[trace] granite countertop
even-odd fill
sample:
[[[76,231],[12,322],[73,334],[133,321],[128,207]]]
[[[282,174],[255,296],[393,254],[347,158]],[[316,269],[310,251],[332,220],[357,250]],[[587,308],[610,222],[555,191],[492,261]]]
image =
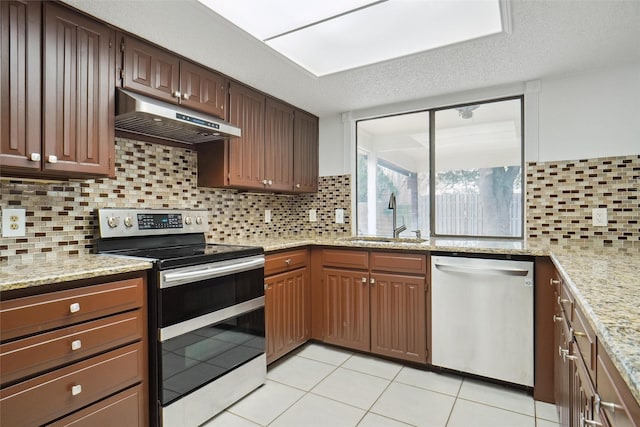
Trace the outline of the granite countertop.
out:
[[[268,252],[312,245],[323,246],[336,246],[352,248],[400,250],[434,252],[432,251],[452,252],[519,255],[542,256],[549,256],[549,247],[515,240],[443,239],[432,239],[421,242],[399,242],[395,241],[385,242],[365,240],[369,237],[293,237],[295,238],[257,238],[226,241],[225,243],[261,246]]]
[[[636,250],[624,252],[614,249],[584,250],[571,250],[552,251],[551,258],[563,278],[576,298],[576,303],[585,314],[588,321],[596,333],[599,341],[606,350],[637,401],[640,403],[640,281],[637,276],[640,269],[640,251]]]
[[[138,259],[88,254],[90,255],[54,256],[38,260],[20,263],[6,263],[0,271],[0,292],[14,290],[63,282],[137,271],[149,269],[153,265],[148,261],[143,261]]]

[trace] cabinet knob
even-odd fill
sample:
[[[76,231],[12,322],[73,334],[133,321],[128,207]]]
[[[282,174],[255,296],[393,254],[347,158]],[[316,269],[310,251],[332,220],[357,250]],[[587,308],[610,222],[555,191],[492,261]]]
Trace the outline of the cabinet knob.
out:
[[[554,314],[553,317],[553,321],[556,322],[561,322],[563,321],[563,317],[562,316],[558,316]]]
[[[81,340],[73,340],[71,344],[71,349],[74,351],[80,349],[82,346]]]
[[[263,185],[267,185],[268,182],[265,178],[262,182]]]
[[[287,266],[290,266],[291,264],[291,259],[287,259],[284,261]]]
[[[71,305],[70,303],[69,309],[70,313],[76,313],[80,311],[80,304],[78,303],[72,303]]]
[[[31,153],[30,158],[31,161],[37,162],[41,161],[41,157],[40,153]]]
[[[560,283],[560,281],[556,279],[551,278],[550,281],[550,285],[552,286],[559,285]]]
[[[558,305],[560,305],[565,304],[571,302],[567,299],[563,299],[559,296],[558,295],[557,301]]]
[[[181,97],[182,97],[183,100],[189,100],[190,96],[189,94],[185,93],[183,93]]]
[[[71,391],[72,396],[74,396],[79,395],[82,391],[82,386],[79,384],[72,386]]]
[[[375,279],[373,278],[370,279],[370,284],[373,284],[371,285],[375,284]]]
[[[173,97],[177,98],[181,98],[181,94],[182,96],[181,92],[177,91],[176,91],[174,92],[173,93]]]
[[[300,188],[302,186],[299,184],[300,183],[296,184],[296,188]]]
[[[366,277],[363,277],[361,280],[362,283],[367,283],[367,281]]]
[[[54,164],[58,162],[58,160],[57,156],[53,155],[49,155],[47,160],[49,164],[50,163]]]
[[[622,410],[625,408],[624,407],[620,405],[615,403],[602,401],[599,396],[596,396],[595,401],[596,408],[595,409],[595,413],[599,412],[601,407],[607,410],[612,413],[615,413],[616,410]]]
[[[272,185],[273,183],[273,181],[272,180],[268,180],[268,185]]]

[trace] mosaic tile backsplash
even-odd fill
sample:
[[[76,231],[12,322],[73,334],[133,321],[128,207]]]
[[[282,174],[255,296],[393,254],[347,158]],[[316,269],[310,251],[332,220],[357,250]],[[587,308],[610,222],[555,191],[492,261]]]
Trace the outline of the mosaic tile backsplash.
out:
[[[210,213],[210,231],[207,237],[211,242],[249,238],[253,236],[276,237],[317,235],[334,236],[350,234],[352,218],[349,175],[320,177],[318,194],[278,195],[240,192],[234,190],[197,188],[197,156],[196,151],[118,138],[116,142],[116,178],[47,183],[0,180],[0,207],[25,208],[27,215],[27,235],[22,238],[0,238],[0,261],[15,257],[25,260],[36,259],[51,253],[87,253],[92,252],[97,234],[94,209],[104,207],[120,207],[207,209]],[[640,155],[559,162],[527,163],[526,228],[528,239],[544,243],[570,245],[576,242],[599,246],[640,246]],[[591,208],[606,207],[608,212],[608,227],[591,226]],[[335,208],[345,209],[345,224],[335,224],[333,220]],[[308,209],[316,209],[318,222],[308,222]],[[264,209],[271,209],[272,222],[264,223]]]
[[[527,164],[526,195],[527,213],[526,227],[529,240],[536,240],[545,243],[563,245],[587,245],[621,247],[640,247],[640,155],[556,162],[532,163]],[[592,208],[607,208],[608,224],[604,227],[596,227],[592,225]]]
[[[210,242],[230,241],[257,235],[268,237],[350,234],[351,227],[350,176],[338,176],[320,177],[318,194],[280,195],[240,192],[236,190],[197,188],[197,153],[192,150],[118,138],[116,142],[116,179],[75,180],[51,183],[35,183],[24,181],[0,181],[0,205],[4,208],[26,208],[27,232],[23,238],[0,238],[0,261],[5,261],[10,257],[19,257],[24,261],[41,257],[49,253],[91,253],[98,233],[94,209],[110,207],[127,208],[205,209],[209,211],[210,231],[207,237]],[[345,209],[345,224],[335,224],[333,220],[335,208]],[[317,222],[308,222],[308,209],[317,209]],[[271,209],[271,223],[264,223],[264,209]]]

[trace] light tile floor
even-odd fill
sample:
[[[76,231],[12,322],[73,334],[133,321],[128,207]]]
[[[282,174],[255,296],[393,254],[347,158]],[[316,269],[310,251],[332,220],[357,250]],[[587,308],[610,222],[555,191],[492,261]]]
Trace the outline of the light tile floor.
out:
[[[342,349],[311,343],[269,367],[266,384],[205,424],[206,427],[255,427],[259,426],[280,427],[395,427],[419,426],[444,427],[559,427],[556,406],[534,400],[531,396],[523,392],[476,380],[415,369],[398,363],[354,353]]]

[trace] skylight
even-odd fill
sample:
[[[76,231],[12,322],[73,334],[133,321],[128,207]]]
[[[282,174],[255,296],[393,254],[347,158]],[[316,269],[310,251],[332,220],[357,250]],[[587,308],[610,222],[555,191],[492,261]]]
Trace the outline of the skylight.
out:
[[[501,17],[500,0],[387,0],[377,1],[355,0],[330,0],[303,2],[292,0],[198,0],[212,10],[317,76],[321,76],[360,67],[502,32],[504,28]]]

